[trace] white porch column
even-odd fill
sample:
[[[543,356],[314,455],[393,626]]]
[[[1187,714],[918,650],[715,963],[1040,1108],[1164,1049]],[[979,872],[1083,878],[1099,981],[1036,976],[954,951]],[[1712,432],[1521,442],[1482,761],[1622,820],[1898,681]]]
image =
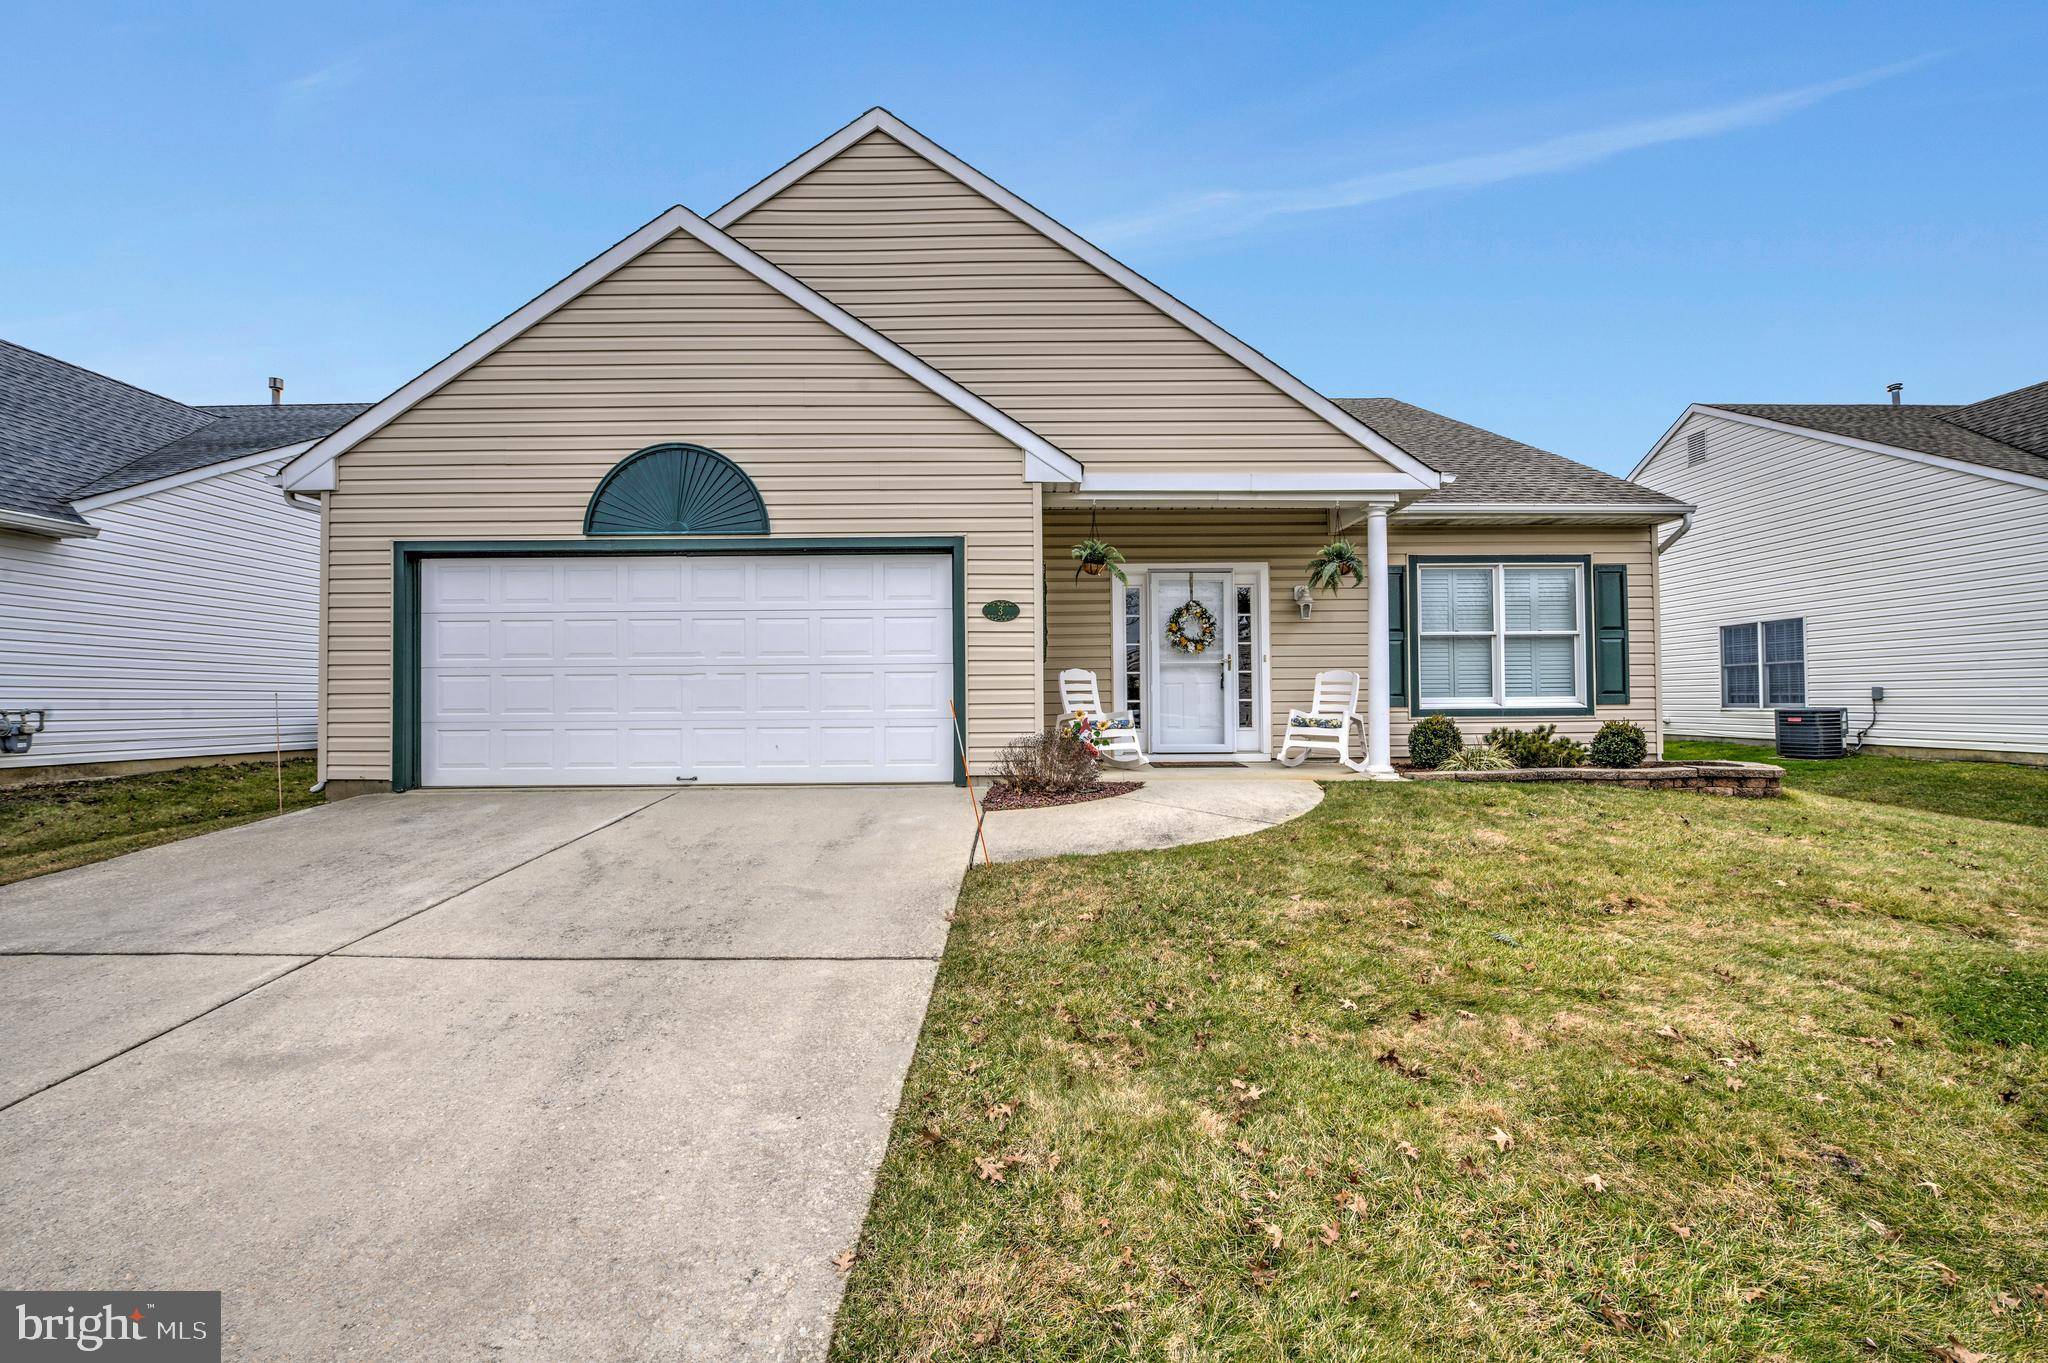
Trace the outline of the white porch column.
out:
[[[1367,514],[1367,595],[1369,612],[1367,686],[1366,763],[1368,774],[1391,775],[1390,704],[1391,682],[1388,669],[1389,640],[1388,563],[1387,527],[1389,507],[1383,503],[1370,504]]]

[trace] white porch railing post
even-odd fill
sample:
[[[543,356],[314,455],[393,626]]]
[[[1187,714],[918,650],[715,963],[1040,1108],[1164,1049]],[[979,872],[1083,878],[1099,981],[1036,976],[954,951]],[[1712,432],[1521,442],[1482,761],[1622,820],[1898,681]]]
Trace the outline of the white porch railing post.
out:
[[[1367,511],[1367,593],[1369,614],[1366,771],[1373,774],[1391,774],[1390,702],[1391,684],[1388,667],[1390,632],[1388,592],[1388,506],[1375,503]]]

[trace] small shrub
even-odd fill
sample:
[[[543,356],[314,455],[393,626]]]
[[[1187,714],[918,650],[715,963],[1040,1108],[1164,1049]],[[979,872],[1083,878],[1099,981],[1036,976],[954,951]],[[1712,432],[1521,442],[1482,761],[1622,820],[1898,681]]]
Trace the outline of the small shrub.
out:
[[[1460,749],[1440,764],[1438,770],[1459,771],[1490,771],[1510,769],[1514,764],[1497,750],[1483,745]]]
[[[1585,748],[1573,739],[1556,736],[1554,724],[1546,724],[1527,731],[1521,731],[1500,727],[1488,732],[1486,744],[1501,754],[1514,768],[1561,768],[1581,766],[1585,757]]]
[[[1409,761],[1419,769],[1438,769],[1465,747],[1464,738],[1456,723],[1448,716],[1437,714],[1422,718],[1411,728],[1408,739]]]
[[[1592,765],[1609,768],[1634,768],[1641,765],[1647,754],[1648,746],[1646,738],[1640,727],[1631,722],[1614,720],[1604,723],[1590,744],[1588,755]]]
[[[997,763],[996,778],[1020,791],[1045,794],[1067,794],[1096,784],[1100,774],[1096,754],[1088,744],[1069,730],[1052,729],[1009,742]]]

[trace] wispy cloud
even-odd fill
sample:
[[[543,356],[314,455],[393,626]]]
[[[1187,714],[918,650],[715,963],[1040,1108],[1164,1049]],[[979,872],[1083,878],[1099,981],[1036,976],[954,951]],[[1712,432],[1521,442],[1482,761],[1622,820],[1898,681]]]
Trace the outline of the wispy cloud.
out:
[[[288,104],[305,104],[339,91],[356,81],[362,73],[363,67],[359,55],[347,55],[306,73],[283,81],[277,88],[278,96]]]
[[[1710,137],[1771,123],[1831,98],[1901,74],[1934,59],[1932,54],[1845,77],[1706,109],[1572,133],[1513,148],[1287,190],[1220,190],[1184,197],[1138,213],[1096,224],[1087,235],[1108,243],[1160,237],[1207,238],[1242,232],[1278,217],[1362,206],[1431,191],[1474,188],[1510,180],[1566,171],[1653,146]]]

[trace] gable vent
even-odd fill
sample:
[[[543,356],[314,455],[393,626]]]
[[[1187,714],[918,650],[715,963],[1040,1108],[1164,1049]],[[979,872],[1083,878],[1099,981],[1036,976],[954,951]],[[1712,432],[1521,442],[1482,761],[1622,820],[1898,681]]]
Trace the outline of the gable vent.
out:
[[[1686,462],[1688,466],[1695,465],[1705,462],[1706,456],[1706,433],[1701,429],[1688,432],[1686,439]]]

